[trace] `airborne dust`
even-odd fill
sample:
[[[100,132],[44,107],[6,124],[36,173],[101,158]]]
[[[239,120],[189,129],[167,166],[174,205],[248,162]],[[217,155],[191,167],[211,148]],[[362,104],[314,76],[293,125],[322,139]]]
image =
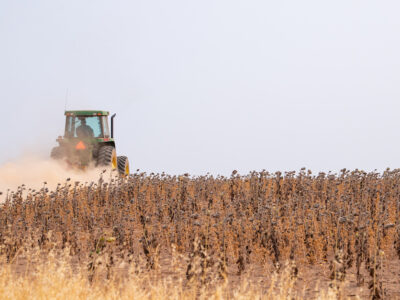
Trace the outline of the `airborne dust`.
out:
[[[91,168],[85,171],[70,168],[65,163],[53,160],[49,158],[45,158],[35,155],[26,155],[22,157],[5,163],[0,166],[0,192],[3,192],[0,196],[0,202],[4,201],[7,194],[18,189],[21,185],[25,184],[25,189],[24,194],[29,193],[28,189],[37,190],[43,188],[46,181],[46,187],[52,190],[56,188],[58,183],[64,184],[69,177],[72,183],[78,181],[82,183],[96,181],[99,179],[104,168]],[[104,180],[108,178],[112,175],[108,172],[103,175]]]

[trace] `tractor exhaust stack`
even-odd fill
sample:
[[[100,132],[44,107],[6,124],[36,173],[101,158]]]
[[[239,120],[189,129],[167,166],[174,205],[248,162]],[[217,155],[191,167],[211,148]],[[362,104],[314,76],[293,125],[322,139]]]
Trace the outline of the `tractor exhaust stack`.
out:
[[[114,113],[111,117],[111,138],[115,137],[114,136],[114,119],[116,115],[116,113]]]

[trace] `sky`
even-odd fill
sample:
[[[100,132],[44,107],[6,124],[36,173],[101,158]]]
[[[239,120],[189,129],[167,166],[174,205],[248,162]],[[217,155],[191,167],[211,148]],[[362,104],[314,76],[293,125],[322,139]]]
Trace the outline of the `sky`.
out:
[[[199,175],[208,173],[228,175],[235,169],[244,174],[252,170],[289,171],[306,167],[315,172],[357,168],[369,171],[400,167],[400,34],[400,1],[337,0],[333,1],[308,0],[256,1],[215,0],[187,1],[180,0],[112,1],[0,0],[0,87],[1,119],[0,165],[30,153],[47,156],[64,129],[64,109],[100,109],[116,113],[115,134],[118,154],[129,156],[131,168],[147,172],[188,173]]]

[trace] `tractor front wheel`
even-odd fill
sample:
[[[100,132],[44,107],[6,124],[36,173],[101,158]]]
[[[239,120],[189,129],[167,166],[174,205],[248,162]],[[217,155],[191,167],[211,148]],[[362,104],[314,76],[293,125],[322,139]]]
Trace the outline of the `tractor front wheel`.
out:
[[[109,167],[113,170],[117,169],[117,159],[115,147],[111,146],[106,145],[108,146],[102,146],[99,151],[97,162],[98,167],[99,166],[104,166]]]
[[[120,175],[123,175],[128,176],[130,174],[129,165],[129,161],[127,157],[125,156],[118,156],[117,160],[118,166],[118,170]]]

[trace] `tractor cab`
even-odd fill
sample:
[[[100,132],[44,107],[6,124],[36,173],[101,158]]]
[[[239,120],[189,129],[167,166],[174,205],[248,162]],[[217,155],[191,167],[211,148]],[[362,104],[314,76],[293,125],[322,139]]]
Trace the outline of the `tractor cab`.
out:
[[[108,121],[108,117],[109,113],[104,111],[65,111],[66,121],[64,138],[78,138],[85,139],[89,138],[106,139],[110,139],[111,136],[110,133]]]

